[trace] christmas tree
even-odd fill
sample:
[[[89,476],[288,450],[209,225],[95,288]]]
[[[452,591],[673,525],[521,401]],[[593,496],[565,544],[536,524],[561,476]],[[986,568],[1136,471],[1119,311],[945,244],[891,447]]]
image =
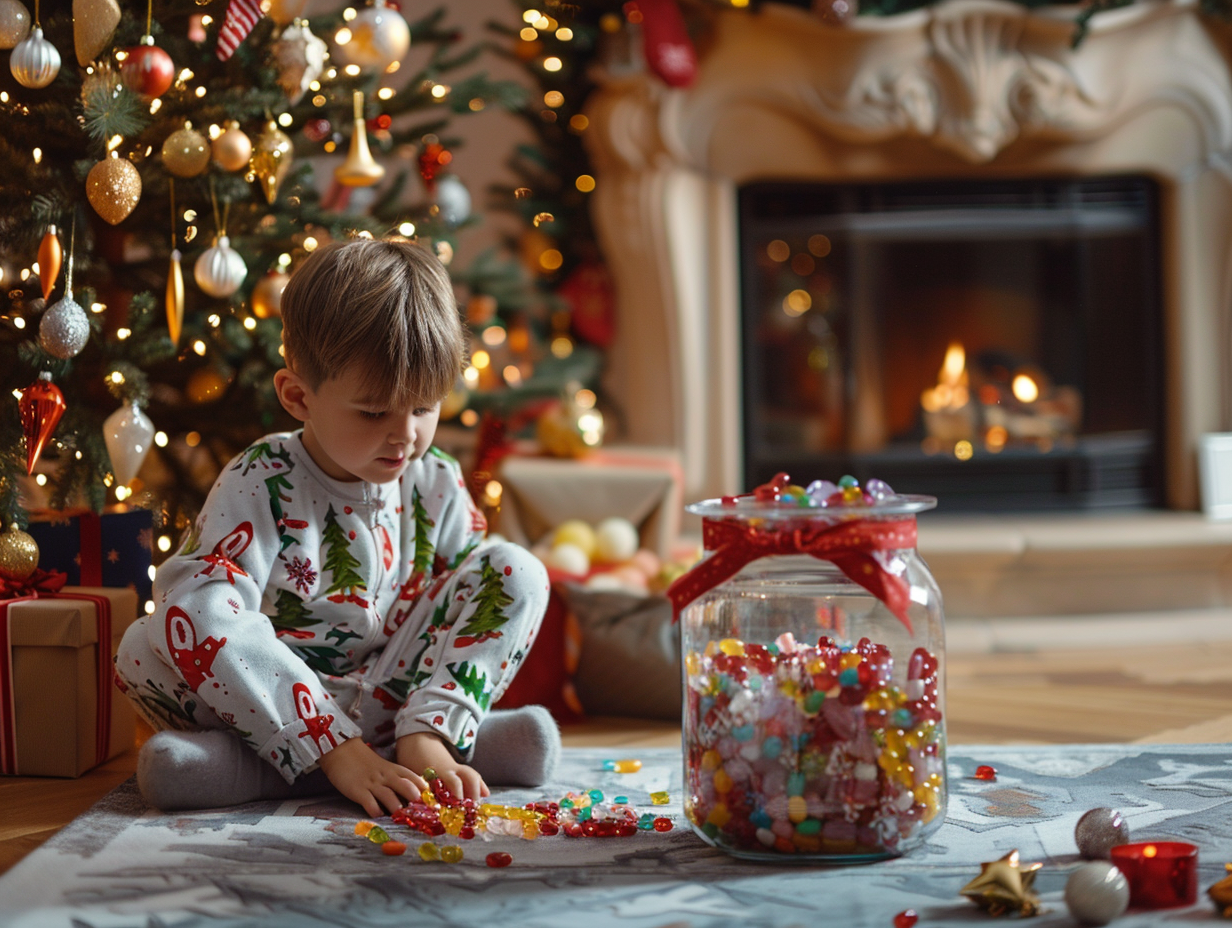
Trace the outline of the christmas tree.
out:
[[[29,10],[18,0],[0,2],[0,121],[0,272],[8,303],[0,308],[4,389],[16,398],[0,415],[0,523],[25,525],[30,504],[100,506],[123,499],[155,510],[160,525],[176,532],[190,523],[222,464],[251,441],[275,428],[292,427],[271,391],[272,372],[281,365],[278,302],[288,274],[302,257],[329,240],[352,236],[411,236],[432,247],[452,272],[463,303],[481,298],[503,313],[522,311],[533,299],[521,262],[488,252],[463,269],[450,264],[459,233],[473,222],[468,191],[448,169],[459,140],[449,133],[452,120],[492,105],[517,108],[526,98],[522,86],[466,72],[482,49],[445,25],[443,7],[411,21],[381,1],[304,21],[302,0],[236,0],[204,7],[194,0],[84,0]],[[454,416],[465,408],[468,392],[462,389],[445,405]]]
[[[363,579],[355,568],[359,566],[359,561],[350,550],[350,539],[337,520],[336,513],[331,503],[327,510],[322,539],[324,543],[329,545],[329,553],[325,556],[324,569],[331,572],[331,582],[326,591],[331,602],[351,602],[366,608],[367,602],[360,594],[367,591]]]
[[[464,647],[474,642],[501,636],[499,630],[509,620],[503,610],[515,600],[504,591],[504,578],[500,571],[493,567],[488,556],[482,556],[481,562],[480,587],[474,597],[475,608],[460,631],[457,641],[457,647]]]

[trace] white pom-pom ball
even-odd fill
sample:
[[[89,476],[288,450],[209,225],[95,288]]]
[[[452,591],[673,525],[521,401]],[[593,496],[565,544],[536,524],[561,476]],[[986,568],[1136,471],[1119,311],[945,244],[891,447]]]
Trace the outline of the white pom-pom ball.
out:
[[[593,575],[585,581],[584,586],[586,589],[594,591],[608,591],[623,592],[625,588],[621,580],[610,572],[601,572]]]
[[[1127,879],[1115,865],[1104,861],[1094,861],[1082,865],[1069,878],[1064,889],[1064,899],[1071,915],[1083,925],[1104,926],[1126,912],[1129,903],[1130,891]]]
[[[546,565],[566,573],[581,576],[585,575],[590,570],[590,560],[585,551],[576,545],[569,543],[561,543],[552,547],[545,560]]]
[[[595,531],[595,559],[602,563],[621,563],[630,559],[637,552],[640,540],[637,530],[629,520],[621,517],[611,517],[599,523]]]

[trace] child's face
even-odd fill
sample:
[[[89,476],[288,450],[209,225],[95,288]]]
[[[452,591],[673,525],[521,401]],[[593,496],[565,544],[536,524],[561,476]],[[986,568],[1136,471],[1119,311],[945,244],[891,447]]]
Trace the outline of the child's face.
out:
[[[340,376],[325,381],[314,391],[296,377],[297,387],[293,389],[305,415],[288,405],[288,409],[305,423],[302,440],[315,461],[328,474],[336,479],[384,483],[398,479],[413,460],[419,460],[431,445],[439,419],[440,403],[398,409],[364,395],[358,373],[353,367]]]

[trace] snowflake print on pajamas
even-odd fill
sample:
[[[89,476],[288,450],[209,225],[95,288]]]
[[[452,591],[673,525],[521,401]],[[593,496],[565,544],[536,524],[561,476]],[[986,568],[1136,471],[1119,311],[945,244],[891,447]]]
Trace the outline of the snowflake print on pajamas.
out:
[[[310,593],[312,587],[316,582],[318,574],[312,567],[311,558],[301,559],[296,555],[287,566],[287,574],[300,592],[306,595]]]

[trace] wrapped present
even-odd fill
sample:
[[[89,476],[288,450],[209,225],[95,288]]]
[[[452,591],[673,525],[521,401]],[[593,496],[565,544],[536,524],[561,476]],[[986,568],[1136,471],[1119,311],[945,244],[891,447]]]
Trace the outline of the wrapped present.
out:
[[[137,594],[131,589],[65,586],[63,574],[39,571],[26,582],[1,582],[0,605],[0,773],[28,776],[76,777],[133,745],[136,725],[133,709],[113,685],[113,658],[122,635],[137,617]]]
[[[35,539],[40,551],[39,566],[46,570],[66,573],[70,585],[112,587],[130,587],[135,590],[142,605],[151,599],[152,513],[146,509],[114,507],[99,514],[85,509],[33,511],[26,531]]]

